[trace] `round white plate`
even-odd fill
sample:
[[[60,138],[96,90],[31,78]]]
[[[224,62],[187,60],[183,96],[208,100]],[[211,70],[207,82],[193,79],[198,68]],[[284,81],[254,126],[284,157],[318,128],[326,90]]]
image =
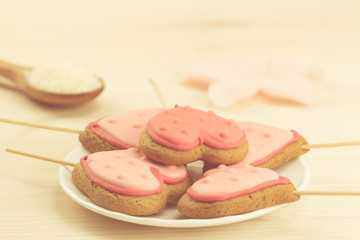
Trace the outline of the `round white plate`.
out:
[[[71,178],[71,167],[61,166],[59,169],[59,180],[62,188],[69,197],[82,206],[88,209],[111,218],[142,225],[179,228],[192,227],[200,227],[220,225],[244,221],[258,217],[271,212],[287,204],[279,205],[242,214],[218,218],[208,219],[189,219],[181,216],[174,205],[166,207],[161,213],[154,215],[142,217],[132,216],[108,210],[98,206],[92,202],[89,198],[74,185]],[[298,158],[275,170],[277,173],[290,179],[298,190],[304,190],[308,185],[310,178],[310,171],[305,161],[300,158]],[[75,162],[79,162],[80,158],[88,154],[90,154],[81,146],[76,148],[66,156],[65,161]],[[200,176],[202,167],[199,161],[193,164],[188,165],[189,173],[194,179]]]

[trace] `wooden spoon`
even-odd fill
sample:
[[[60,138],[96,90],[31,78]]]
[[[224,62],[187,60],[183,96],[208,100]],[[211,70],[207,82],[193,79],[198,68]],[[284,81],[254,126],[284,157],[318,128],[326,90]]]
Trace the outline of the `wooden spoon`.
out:
[[[55,93],[38,89],[30,85],[27,78],[25,74],[26,71],[30,71],[34,68],[30,67],[26,67],[7,62],[0,60],[0,75],[8,79],[13,81],[20,90],[30,98],[38,102],[53,106],[60,106],[60,107],[77,105],[88,101],[94,98],[102,92],[104,88],[104,82],[102,78],[99,78],[101,85],[99,88],[88,92],[75,94],[67,94]]]

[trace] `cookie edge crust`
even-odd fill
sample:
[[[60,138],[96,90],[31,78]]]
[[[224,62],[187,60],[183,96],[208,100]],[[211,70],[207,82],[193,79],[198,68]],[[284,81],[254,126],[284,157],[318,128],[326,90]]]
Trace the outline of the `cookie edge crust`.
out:
[[[104,139],[100,137],[91,130],[89,126],[86,126],[84,130],[79,135],[79,140],[83,147],[91,153],[99,152],[102,151],[106,151],[119,150],[121,149],[117,147],[104,140]]]
[[[309,149],[302,149],[301,146],[308,144],[306,140],[303,136],[300,135],[298,141],[292,143],[287,146],[283,149],[277,154],[264,163],[257,165],[255,166],[269,169],[274,169],[281,166],[302,155],[309,151]]]
[[[76,187],[84,193],[97,205],[105,208],[109,210],[126,214],[136,216],[143,216],[155,214],[161,211],[165,208],[168,200],[168,194],[169,190],[167,185],[165,183],[161,192],[147,196],[130,196],[118,194],[107,190],[96,184],[92,182],[85,172],[80,162],[74,166],[72,173],[72,180]]]
[[[177,204],[180,198],[186,193],[187,189],[191,186],[192,182],[192,181],[189,175],[188,175],[185,180],[175,184],[170,184],[166,183],[164,184],[168,186],[169,195],[168,193],[168,203],[171,204]]]
[[[218,149],[212,148],[204,144],[198,146],[190,150],[183,151],[170,148],[164,146],[160,144],[153,140],[145,129],[140,135],[139,142],[140,148],[145,154],[154,161],[166,164],[173,164],[177,165],[182,164],[187,164],[199,160],[215,164],[225,164],[227,165],[237,163],[244,159],[248,151],[248,144],[247,139],[239,148],[229,149]]]
[[[304,145],[308,144],[305,138],[301,136],[300,136],[298,140],[288,145],[284,148],[278,153],[264,163],[257,165],[254,166],[256,167],[260,167],[270,169],[274,169],[283,165],[295,159],[308,152],[310,150],[308,149],[302,149],[301,146]],[[217,167],[219,165],[213,164],[205,163],[203,167],[203,172],[205,172],[209,170]]]
[[[273,186],[245,195],[240,196],[226,200],[217,202],[202,202],[192,199],[188,194],[184,194],[177,204],[178,211],[183,215],[190,218],[202,219],[222,217],[246,213],[260,209],[266,208],[272,206],[296,201],[300,199],[300,196],[293,193],[296,189],[292,183],[288,184],[282,184]]]

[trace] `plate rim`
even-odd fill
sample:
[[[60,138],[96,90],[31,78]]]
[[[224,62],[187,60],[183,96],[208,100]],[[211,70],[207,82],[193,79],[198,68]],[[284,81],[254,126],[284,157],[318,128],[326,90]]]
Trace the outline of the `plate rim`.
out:
[[[89,202],[83,201],[66,183],[62,178],[63,174],[71,174],[71,170],[67,166],[61,165],[58,170],[58,174],[60,185],[64,192],[75,202],[93,212],[118,220],[141,225],[161,227],[182,228],[208,227],[212,226],[216,226],[239,222],[249,220],[269,213],[291,203],[286,203],[265,208],[246,213],[235,215],[216,218],[204,219],[193,219],[189,218],[179,219],[163,219],[150,216],[133,216],[109,210],[101,207],[92,202],[90,198],[83,193],[81,193],[91,201]],[[300,157],[291,161],[299,161],[305,170],[304,178],[297,190],[305,190],[310,181],[310,170],[306,161]],[[75,161],[67,159],[72,155],[81,150],[87,152],[85,148],[80,145],[66,155],[65,160],[75,162]],[[76,188],[77,188],[73,183],[71,184]]]

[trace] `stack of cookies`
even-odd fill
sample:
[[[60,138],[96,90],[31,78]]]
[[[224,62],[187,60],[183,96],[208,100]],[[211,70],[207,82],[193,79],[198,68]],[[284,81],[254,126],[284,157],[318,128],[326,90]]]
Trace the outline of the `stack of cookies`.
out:
[[[188,107],[177,106],[171,110],[157,109],[146,109],[103,118],[89,124],[79,136],[80,142],[91,154],[82,158],[73,171],[72,178],[76,186],[91,198],[94,203],[110,210],[136,216],[149,215],[160,212],[167,204],[176,204],[181,214],[193,218],[212,218],[243,213],[274,205],[299,200],[299,196],[293,193],[295,188],[289,179],[281,176],[271,170],[307,152],[300,147],[307,142],[295,130],[287,131],[262,124],[236,121],[224,119],[211,111],[207,112]],[[185,165],[199,160],[203,160],[206,171],[201,178],[192,183]]]

